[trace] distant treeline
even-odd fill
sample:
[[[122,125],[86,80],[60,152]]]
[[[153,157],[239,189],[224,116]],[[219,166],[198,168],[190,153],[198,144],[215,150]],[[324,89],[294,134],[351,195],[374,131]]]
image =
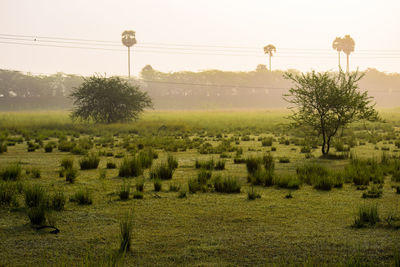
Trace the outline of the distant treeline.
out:
[[[185,71],[181,72],[165,73],[155,70],[148,65],[141,70],[140,79],[132,82],[140,85],[142,90],[147,91],[153,100],[156,109],[218,109],[253,108],[262,109],[287,107],[287,103],[283,99],[283,95],[287,92],[291,85],[289,81],[283,78],[284,71],[268,71],[264,65],[259,65],[255,71],[243,72],[231,72],[215,70],[208,70],[200,72],[193,72]],[[59,73],[52,75],[42,76],[26,74],[16,71],[0,70],[0,110],[54,109],[71,109],[72,103],[68,96],[73,88],[79,86],[83,80],[82,76]],[[369,95],[374,96],[378,106],[383,107],[399,106],[400,92],[400,74],[389,74],[372,69],[368,69],[365,76],[360,82],[360,89],[369,91]],[[297,74],[296,70],[288,70]]]

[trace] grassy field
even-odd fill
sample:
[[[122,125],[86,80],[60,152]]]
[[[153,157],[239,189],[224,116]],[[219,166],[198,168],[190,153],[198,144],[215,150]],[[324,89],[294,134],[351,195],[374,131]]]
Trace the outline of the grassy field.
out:
[[[395,262],[399,263],[400,235],[400,194],[395,193],[400,180],[396,178],[400,170],[400,154],[396,141],[400,141],[400,109],[379,110],[386,123],[352,125],[335,140],[332,159],[321,158],[321,153],[315,138],[305,135],[301,129],[289,129],[286,111],[146,112],[140,121],[128,124],[92,125],[71,122],[66,112],[0,113],[0,140],[7,145],[7,151],[0,154],[0,201],[2,184],[15,188],[15,203],[0,203],[0,266],[113,266],[113,257],[118,257],[120,266],[322,266],[365,266],[395,266]],[[26,190],[34,185],[40,185],[50,197],[59,191],[66,197],[65,207],[60,211],[47,211],[48,222],[60,230],[59,234],[51,234],[49,229],[37,230],[27,215]],[[271,154],[274,164],[273,183],[267,186],[258,184],[252,179],[257,175],[248,171],[247,164],[251,159],[260,158]],[[156,154],[150,166],[139,177],[122,178],[119,174],[124,159],[141,154]],[[319,190],[317,184],[326,178],[317,176],[309,185],[295,171],[308,164],[324,169],[329,177],[340,177],[341,185]],[[223,170],[212,170],[212,177],[194,193],[190,193],[189,180],[196,180],[200,171],[194,165],[211,159],[225,162]],[[162,190],[156,193],[151,173],[170,156],[176,159],[178,164],[171,179],[162,180]],[[120,240],[120,223],[129,212],[133,212],[133,232],[131,249],[119,256]],[[354,227],[359,207],[377,207],[380,219],[376,224]],[[240,186],[240,193],[219,193],[215,184],[217,176],[233,178]],[[60,176],[61,160],[72,157],[77,173],[76,180],[72,183]],[[80,170],[79,161],[94,153],[100,160],[98,167],[87,170]],[[22,171],[15,181],[2,181],[1,175],[8,166],[18,166]],[[80,189],[90,193],[92,204],[83,206],[71,200]],[[134,199],[135,186],[144,180],[143,199]],[[382,194],[376,198],[361,198],[375,186]],[[123,187],[130,187],[129,200],[121,200],[119,195]],[[298,184],[298,188],[283,185],[279,182],[286,178]],[[367,183],[362,186],[355,179],[367,175]],[[68,152],[61,152],[61,146],[70,144],[74,147]],[[353,179],[350,167],[361,164]],[[249,194],[253,190],[261,197],[250,201]],[[46,144],[52,147],[52,152],[45,153]],[[107,168],[108,163],[115,163],[116,169]],[[179,187],[178,191],[170,190],[171,184]],[[41,177],[34,177],[38,171]]]

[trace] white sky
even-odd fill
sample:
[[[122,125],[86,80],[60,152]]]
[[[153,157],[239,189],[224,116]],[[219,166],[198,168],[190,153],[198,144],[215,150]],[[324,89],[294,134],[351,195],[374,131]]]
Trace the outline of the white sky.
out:
[[[34,73],[51,73],[60,72],[90,75],[96,73],[127,75],[127,52],[120,42],[121,32],[129,29],[136,30],[137,45],[132,48],[131,62],[135,76],[148,63],[158,70],[167,71],[218,69],[224,70],[243,71],[254,70],[258,64],[267,64],[267,58],[263,53],[262,47],[271,43],[277,47],[277,52],[272,61],[272,69],[327,70],[337,70],[337,53],[330,47],[335,37],[350,34],[356,42],[355,51],[350,58],[350,69],[372,67],[389,72],[400,72],[400,0],[394,0],[337,0],[333,1],[321,0],[284,1],[250,0],[135,0],[128,1],[72,0],[0,0],[0,64],[0,68],[27,71]],[[47,47],[28,45],[5,44],[1,42],[23,42],[5,38],[2,34],[38,36],[115,41],[114,51]],[[191,50],[171,50],[171,44],[204,45],[231,47],[251,47],[246,50],[234,48],[200,47],[184,47]],[[78,46],[74,44],[43,43],[41,38],[37,38],[37,44]],[[163,48],[155,50],[149,43],[165,44]],[[203,54],[239,54],[242,56],[210,55]],[[342,55],[342,66],[345,67],[345,56]],[[193,54],[177,54],[170,51],[188,53]],[[96,44],[90,47],[104,47]],[[235,52],[224,52],[229,49]]]

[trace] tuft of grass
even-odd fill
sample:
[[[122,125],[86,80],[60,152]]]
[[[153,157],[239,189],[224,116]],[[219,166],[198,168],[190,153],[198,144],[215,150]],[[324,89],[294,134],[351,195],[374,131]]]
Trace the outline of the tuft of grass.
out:
[[[120,223],[120,250],[121,252],[125,252],[130,251],[133,231],[133,211],[129,212],[131,213],[127,213]]]
[[[187,190],[183,188],[181,189],[180,189],[178,194],[178,198],[186,198],[187,196]]]
[[[106,168],[109,169],[115,169],[116,168],[116,164],[114,162],[108,161],[106,164]]]
[[[77,175],[78,172],[77,169],[73,168],[69,168],[65,170],[65,173],[66,181],[72,184],[75,182]]]
[[[140,191],[136,190],[135,192],[134,190],[133,197],[135,199],[143,199],[144,195],[142,191]]]
[[[295,189],[299,189],[302,183],[300,179],[296,176],[290,175],[281,175],[283,176],[276,177],[274,180],[274,184],[280,188]]]
[[[214,160],[212,159],[205,161],[200,161],[197,159],[196,158],[195,164],[195,168],[198,169],[202,168],[205,169],[210,170],[214,169]]]
[[[40,205],[36,207],[30,207],[27,209],[27,213],[28,217],[29,218],[32,225],[43,225],[46,221],[46,217],[47,207],[43,204]]]
[[[0,168],[0,179],[4,181],[15,181],[19,179],[21,174],[21,168],[20,164],[16,163],[14,163]]]
[[[17,189],[14,183],[8,182],[0,182],[0,207],[1,205],[14,206],[18,206],[17,197]]]
[[[155,179],[153,183],[154,187],[154,191],[158,192],[162,190],[162,184],[161,180],[157,179]]]
[[[73,168],[74,162],[74,158],[70,157],[66,157],[61,160],[61,164],[60,164],[62,168],[66,170],[66,169],[70,169]]]
[[[124,201],[129,199],[130,191],[130,186],[128,182],[128,184],[124,182],[122,186],[121,186],[119,191],[118,193],[120,200],[123,200]]]
[[[253,186],[252,185],[251,190],[248,191],[248,200],[254,200],[258,198],[261,198],[261,195],[256,191],[255,191]]]
[[[80,169],[82,170],[97,169],[99,164],[100,160],[99,156],[93,153],[89,155],[84,157],[79,160]]]
[[[197,179],[199,184],[202,185],[206,185],[210,178],[211,178],[212,174],[211,170],[201,169],[200,170],[198,173]]]
[[[170,154],[169,154],[167,158],[167,162],[169,167],[174,170],[174,169],[178,168],[178,162],[176,158]]]
[[[287,157],[280,157],[279,159],[279,163],[290,163],[290,159]]]
[[[225,161],[223,160],[218,160],[215,164],[214,169],[217,170],[224,170],[225,168]]]
[[[382,196],[383,192],[381,189],[380,190],[376,184],[375,184],[371,186],[371,187],[367,192],[363,192],[362,197],[363,198],[380,198]]]
[[[237,179],[233,177],[230,177],[230,176],[222,178],[221,176],[218,176],[214,178],[214,188],[216,192],[223,193],[240,193],[241,186]]]
[[[36,167],[32,167],[32,168],[26,170],[26,174],[31,174],[29,175],[33,178],[39,178],[41,177],[41,173],[40,169]]]
[[[42,187],[38,185],[33,185],[31,186],[27,186],[24,191],[25,205],[29,208],[34,207],[38,207],[42,204],[46,204],[47,206],[48,201],[48,197],[43,187]]]
[[[193,194],[200,190],[201,189],[201,185],[199,184],[198,179],[194,178],[190,178],[188,181],[188,188],[189,192]]]
[[[177,192],[181,189],[181,185],[176,183],[170,183],[169,187],[169,191],[172,192]]]
[[[126,157],[120,166],[119,171],[119,176],[122,177],[135,177],[139,176],[143,174],[143,169],[140,160],[136,157],[132,157],[130,158]]]
[[[59,192],[54,193],[51,198],[51,206],[53,210],[60,211],[64,210],[64,207],[66,202],[66,198],[63,192],[61,191],[57,191]]]
[[[360,206],[358,210],[358,212],[355,218],[353,226],[359,228],[367,226],[373,226],[380,221],[379,215],[378,208],[377,204],[373,205],[369,205],[365,204],[361,206]]]
[[[254,157],[250,157],[246,159],[246,167],[249,174],[253,174],[255,172],[260,168],[261,162],[262,160],[259,158]]]
[[[144,190],[144,183],[145,183],[144,179],[139,179],[141,180],[137,180],[135,185],[136,191],[143,192]]]
[[[174,169],[169,166],[168,163],[160,163],[159,165],[154,168],[150,171],[150,178],[153,179],[169,180],[172,179]]]
[[[70,199],[71,202],[75,202],[79,204],[80,205],[90,205],[93,203],[92,198],[92,196],[89,190],[87,189],[79,189]]]

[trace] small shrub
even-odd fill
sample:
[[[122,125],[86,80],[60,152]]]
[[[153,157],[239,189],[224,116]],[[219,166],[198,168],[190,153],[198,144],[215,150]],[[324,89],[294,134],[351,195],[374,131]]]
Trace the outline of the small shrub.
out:
[[[127,200],[129,199],[130,189],[130,185],[125,183],[124,181],[124,183],[121,187],[118,193],[118,194],[120,198],[120,200]]]
[[[143,169],[140,162],[136,157],[131,157],[133,158],[125,158],[120,166],[119,171],[119,176],[122,177],[135,177],[139,176],[143,174]]]
[[[226,177],[222,178],[221,176],[217,176],[214,180],[214,188],[216,192],[223,193],[240,193],[241,186],[236,178],[230,177]]]
[[[154,187],[154,191],[158,192],[162,190],[162,184],[161,180],[157,179],[155,179],[153,183]]]
[[[286,195],[285,196],[286,199],[290,199],[294,197],[293,196],[291,192],[290,192]]]
[[[54,194],[51,199],[51,206],[53,210],[60,211],[64,210],[64,207],[66,202],[66,198],[63,192],[59,191]]]
[[[120,223],[120,251],[122,252],[126,252],[130,250],[133,230],[133,212],[127,214],[126,215],[122,220]]]
[[[354,225],[352,226],[359,228],[364,227],[368,225],[372,226],[379,222],[380,221],[377,204],[373,205],[363,205],[359,207],[358,212],[355,218]]]
[[[311,148],[309,147],[305,146],[301,148],[300,151],[302,153],[306,154],[311,153]]]
[[[91,154],[88,156],[86,156],[80,159],[79,163],[80,167],[81,170],[96,169],[97,169],[99,164],[100,160],[99,156],[95,154]]]
[[[0,171],[0,176],[1,180],[6,181],[15,181],[20,178],[21,172],[21,167],[19,164],[15,163],[14,163],[1,168]]]
[[[70,201],[75,202],[76,202],[80,205],[91,205],[92,203],[92,196],[89,190],[87,189],[79,189],[70,199]]]
[[[109,169],[115,169],[116,168],[116,164],[114,162],[108,161],[106,165],[106,168]]]
[[[249,173],[248,179],[251,184],[254,185],[273,186],[273,173],[270,171],[268,172],[264,169],[259,166],[259,167],[254,173],[250,174]]]
[[[181,187],[180,184],[172,183],[170,183],[169,187],[169,191],[172,192],[177,192],[179,191]]]

